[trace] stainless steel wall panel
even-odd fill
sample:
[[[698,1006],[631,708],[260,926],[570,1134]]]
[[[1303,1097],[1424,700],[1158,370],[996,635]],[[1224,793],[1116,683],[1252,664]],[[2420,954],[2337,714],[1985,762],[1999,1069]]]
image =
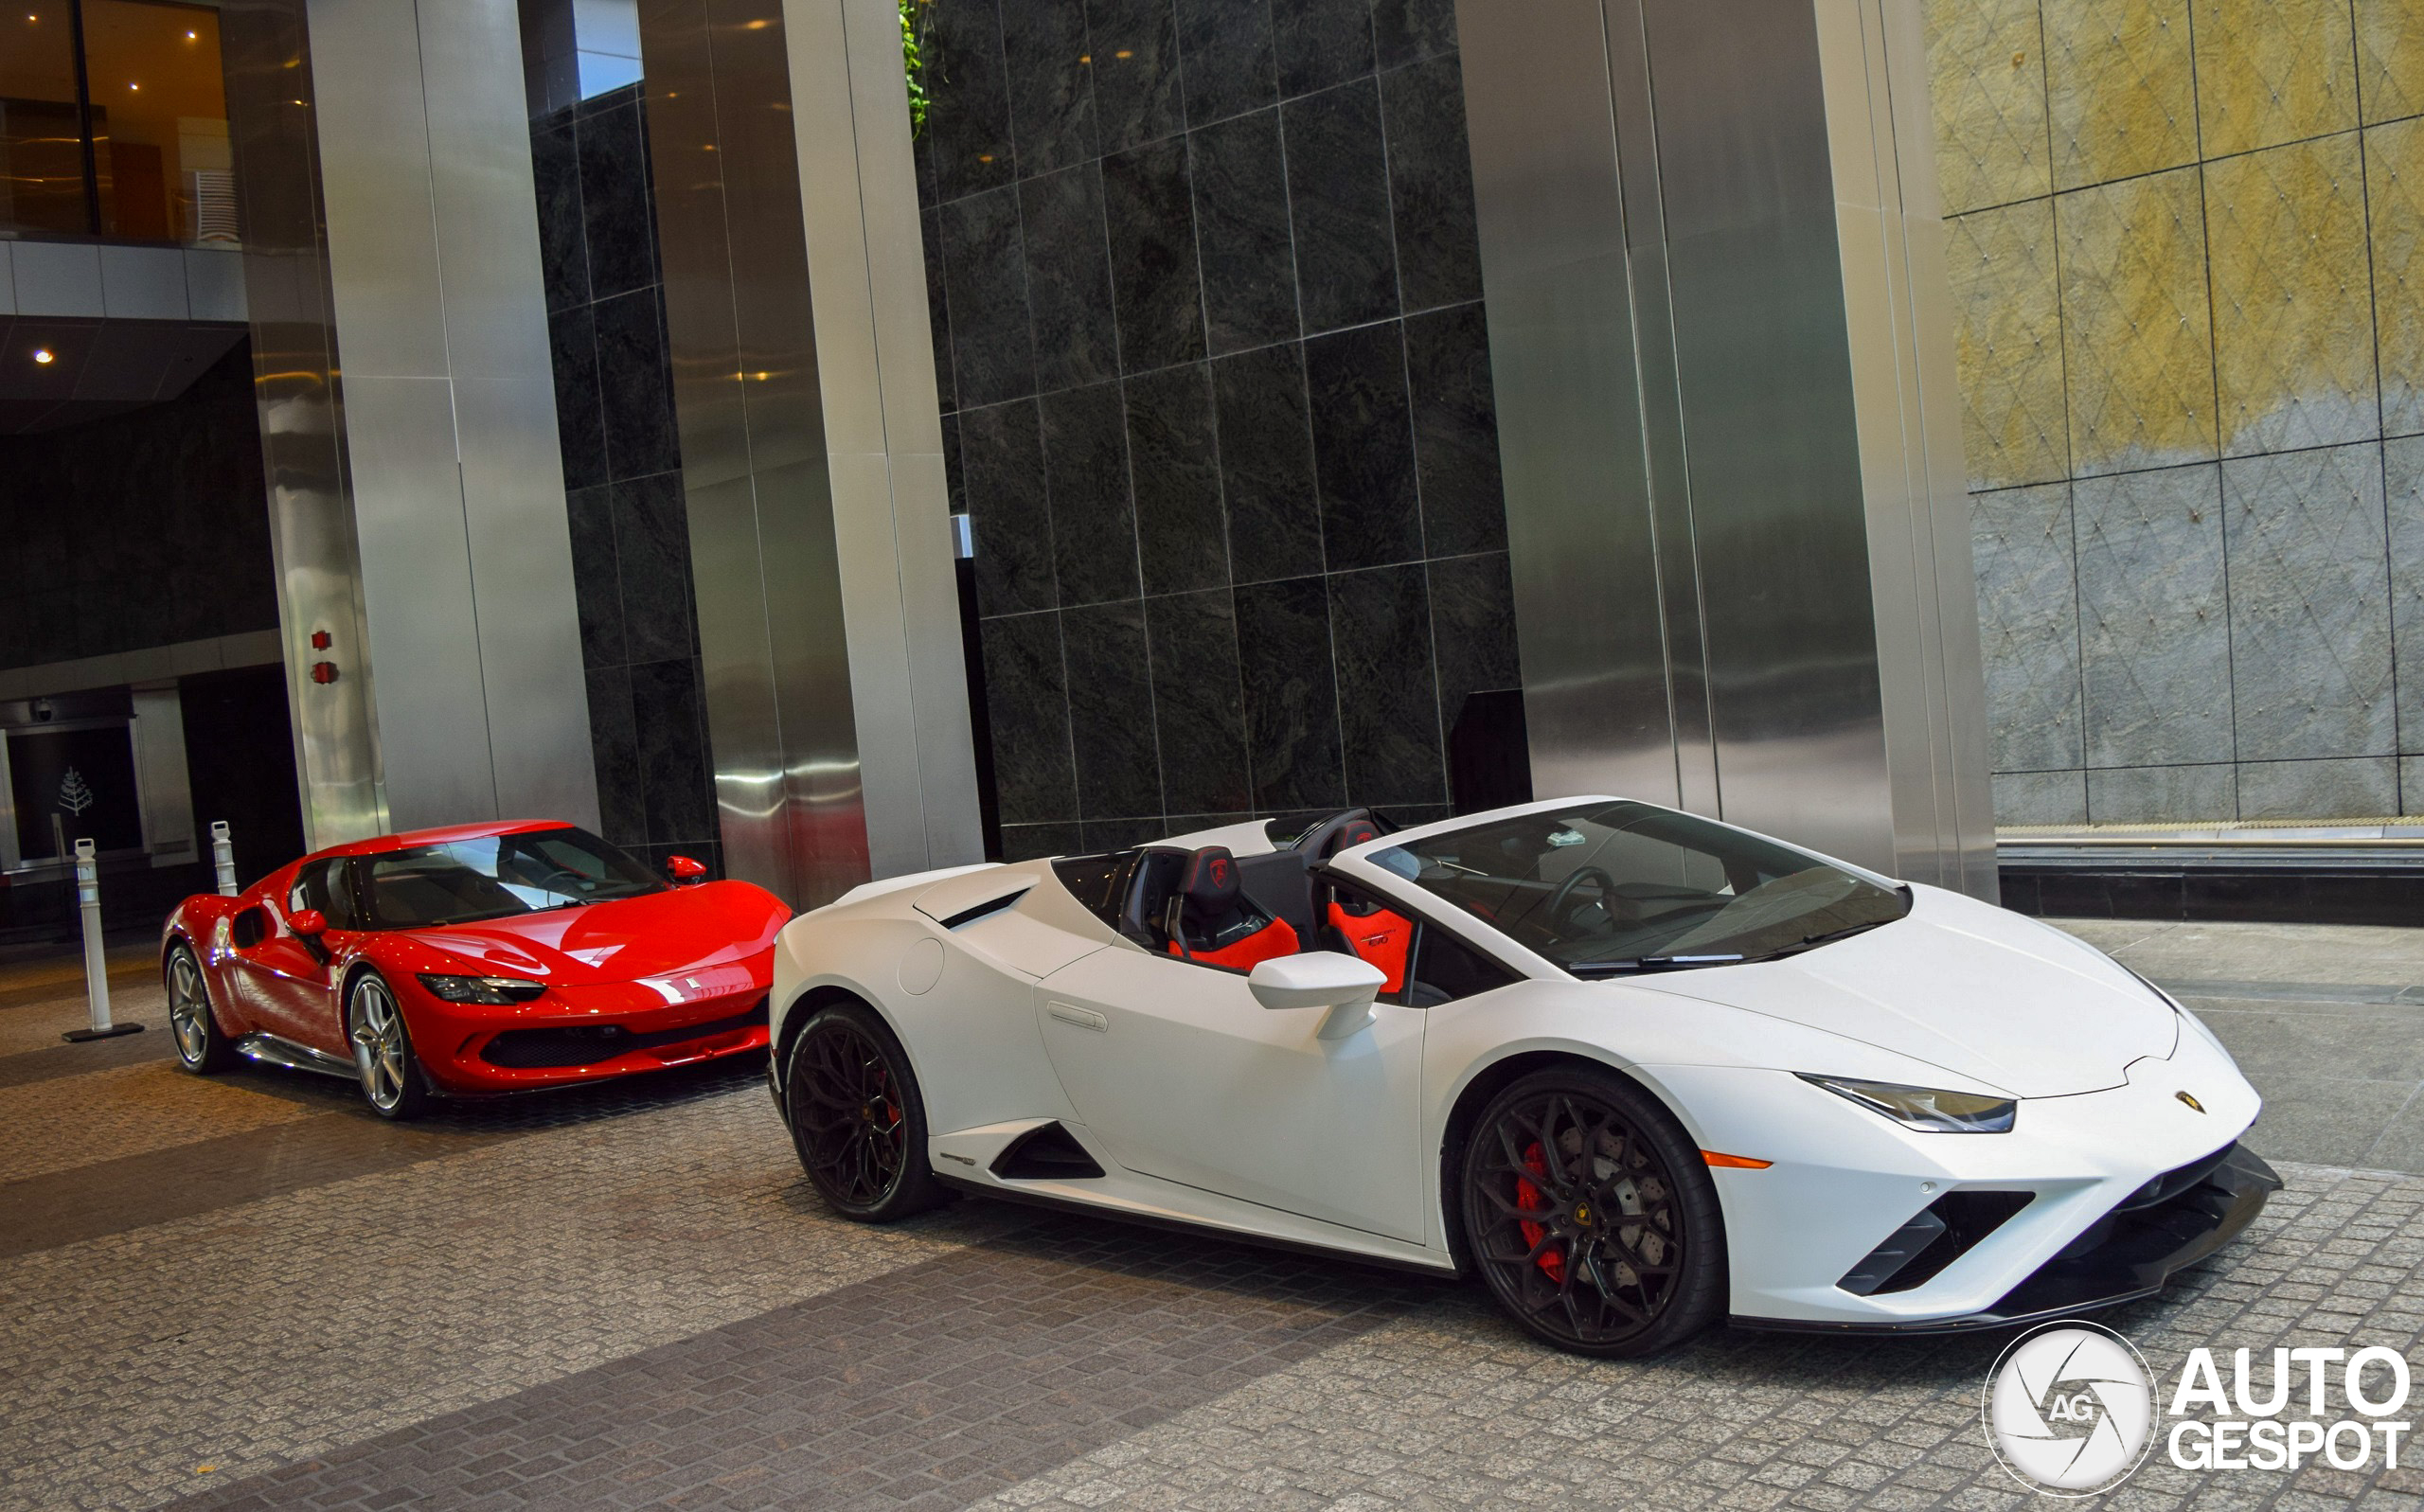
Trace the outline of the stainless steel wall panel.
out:
[[[110,319],[185,320],[190,313],[187,294],[183,252],[172,247],[108,246],[98,247],[104,309]]]
[[[487,709],[477,691],[481,645],[462,495],[462,472],[453,448],[454,393],[446,379],[367,375],[347,372],[347,423],[365,605],[384,676],[377,689],[387,802],[396,827],[406,828],[498,816]]]
[[[435,235],[431,159],[416,9],[391,0],[307,0],[313,80],[334,108],[314,111],[334,319],[344,347],[346,369],[401,377],[443,377],[449,373],[442,288]]]
[[[1890,869],[1992,896],[1991,828],[1984,796],[1984,696],[1959,502],[1948,298],[1926,224],[1934,200],[1905,195],[1905,177],[1931,173],[1924,85],[1902,56],[1920,34],[1916,0],[1754,0],[1720,9],[1675,0],[1463,1],[1459,21],[1536,790],[1613,787],[1661,796],[1643,780],[1663,756],[1666,790],[1687,805]]]
[[[352,513],[347,491],[340,388],[323,228],[317,142],[310,105],[315,91],[301,0],[231,0],[219,12],[232,139],[246,241],[242,258],[298,783],[307,844],[318,846],[379,832],[388,826],[380,769],[376,709]],[[309,681],[310,635],[317,629],[332,633],[344,674],[332,685]]]
[[[17,312],[15,296],[12,249],[9,243],[0,241],[0,315],[11,315]]]
[[[135,762],[145,847],[154,868],[187,863],[199,859],[180,698],[173,684],[165,687],[136,687],[131,693],[134,718],[131,732]]]
[[[100,318],[107,313],[100,268],[99,248],[92,243],[20,241],[12,247],[12,279],[18,314]]]
[[[244,323],[248,317],[243,278],[244,260],[240,253],[225,250],[187,249],[182,256],[188,310],[192,320]]]
[[[899,11],[869,8],[852,23],[836,0],[648,0],[640,11],[667,301],[711,737],[729,872],[762,881],[802,906],[822,902],[867,877],[973,859],[977,825],[954,595],[952,582],[921,261],[899,67]],[[923,428],[894,430],[920,402],[891,394],[895,373],[923,375]],[[888,62],[869,41],[880,18],[889,29]]]
[[[1649,508],[1620,173],[1614,142],[1606,21],[1597,0],[1552,0],[1513,9],[1502,0],[1459,0],[1459,29],[1527,721],[1536,792],[1608,791],[1672,803],[1678,794],[1652,522]]]

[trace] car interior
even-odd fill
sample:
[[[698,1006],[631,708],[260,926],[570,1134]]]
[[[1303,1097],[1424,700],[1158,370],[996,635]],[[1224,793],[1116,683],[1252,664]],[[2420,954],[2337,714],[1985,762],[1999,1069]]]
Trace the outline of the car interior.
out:
[[[1245,974],[1262,961],[1311,950],[1355,954],[1383,971],[1382,998],[1420,1005],[1514,981],[1516,975],[1435,930],[1417,968],[1417,922],[1323,872],[1322,862],[1397,828],[1368,809],[1355,809],[1324,819],[1279,850],[1239,858],[1224,846],[1148,845],[1105,856],[1069,858],[1057,863],[1065,883],[1105,921],[1146,949],[1211,969]]]

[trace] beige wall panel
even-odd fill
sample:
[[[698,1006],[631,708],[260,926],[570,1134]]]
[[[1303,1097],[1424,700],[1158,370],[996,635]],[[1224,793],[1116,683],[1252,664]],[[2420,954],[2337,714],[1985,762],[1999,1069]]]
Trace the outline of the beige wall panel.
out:
[[[2223,455],[2237,455],[2359,440],[2377,435],[2372,300],[2365,240],[2365,202],[2355,133],[2214,161],[2205,169],[2219,414]]]
[[[2197,98],[2202,151],[2210,159],[2351,129],[2357,124],[2356,69],[2348,0],[2198,0],[2194,10]]]
[[[1973,490],[2059,479],[2068,475],[2068,445],[2053,202],[2042,200],[1972,213],[1947,221],[1948,266],[1954,309],[1968,486]]]
[[[2369,211],[2374,305],[2379,327],[2379,365],[2384,435],[2395,436],[2424,433],[2424,120],[2412,120],[2368,129],[2363,134]]]
[[[2055,188],[2065,189],[2177,167],[2197,160],[2195,78],[2187,0],[2046,0],[2042,7]]]
[[[2424,114],[2424,7],[2412,0],[2355,0],[2357,72],[2363,121],[2368,124]]]
[[[2076,476],[2201,460],[2215,455],[2212,357],[2198,169],[2194,168],[2068,193],[2056,199],[2072,453]]]
[[[1940,191],[1947,215],[2041,196],[2051,192],[2041,32],[2037,0],[1929,0],[1925,12]]]

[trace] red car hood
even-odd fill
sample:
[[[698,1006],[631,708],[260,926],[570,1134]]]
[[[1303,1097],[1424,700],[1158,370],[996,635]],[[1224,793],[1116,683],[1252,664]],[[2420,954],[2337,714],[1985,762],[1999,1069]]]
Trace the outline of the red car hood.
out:
[[[746,962],[768,952],[791,911],[778,898],[749,883],[722,881],[625,899],[413,932],[415,940],[497,973],[533,977],[562,986],[624,983],[720,964]]]

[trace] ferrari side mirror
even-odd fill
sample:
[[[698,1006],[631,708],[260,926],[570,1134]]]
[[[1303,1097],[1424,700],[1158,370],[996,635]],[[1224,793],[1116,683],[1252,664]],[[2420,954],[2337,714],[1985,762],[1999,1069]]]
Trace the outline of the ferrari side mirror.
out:
[[[1250,990],[1267,1010],[1322,1007],[1329,1009],[1316,1035],[1323,1040],[1345,1039],[1370,1023],[1372,1003],[1387,978],[1379,969],[1355,956],[1333,952],[1311,952],[1265,960],[1253,968],[1248,979]]]
[[[329,926],[324,915],[320,910],[307,909],[294,914],[288,920],[290,930],[297,935],[308,939],[316,938],[325,933]]]
[[[704,863],[690,857],[680,855],[668,857],[667,869],[678,886],[693,882],[705,876],[707,868]]]

